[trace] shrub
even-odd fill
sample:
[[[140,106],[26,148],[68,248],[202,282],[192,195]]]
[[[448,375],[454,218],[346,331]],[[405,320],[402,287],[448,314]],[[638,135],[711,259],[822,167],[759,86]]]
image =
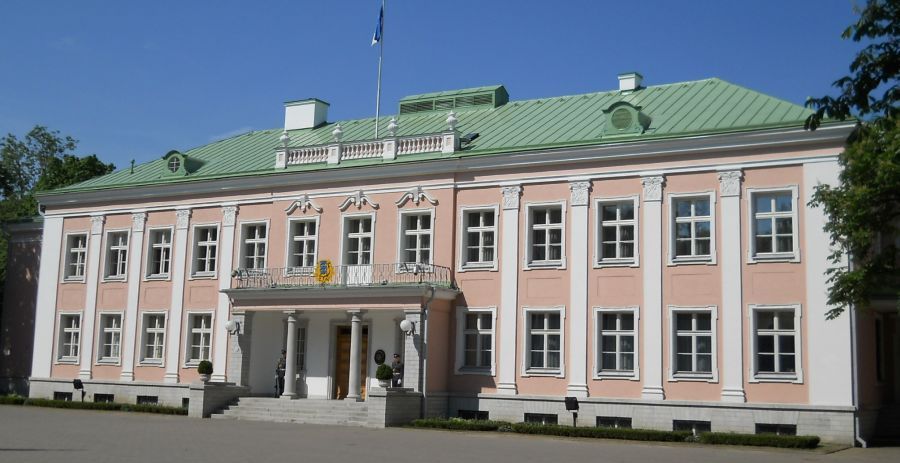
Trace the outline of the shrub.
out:
[[[393,377],[393,371],[391,367],[386,364],[382,364],[378,366],[376,371],[376,375],[375,375],[378,380],[391,380]]]
[[[209,375],[213,373],[213,366],[211,362],[207,360],[202,360],[198,365],[197,370],[199,374]]]
[[[26,398],[21,396],[15,395],[7,395],[5,396],[0,396],[0,404],[9,405],[21,405],[25,403]]]
[[[503,427],[510,427],[510,423],[500,421],[478,420],[450,419],[442,419],[431,418],[427,419],[417,419],[412,422],[412,427],[456,430],[481,431],[496,431]]]
[[[1,403],[14,403],[22,405],[33,406],[56,408],[113,411],[121,411],[151,413],[178,415],[185,415],[189,412],[184,408],[153,405],[144,405],[117,403],[80,402],[34,398],[20,398],[22,401],[14,402],[0,402]]]
[[[590,427],[575,427],[559,425],[547,425],[527,423],[517,423],[512,425],[512,431],[517,433],[561,436],[568,437],[600,438],[611,439],[620,439],[642,441],[683,442],[689,439],[693,434],[689,431],[666,431],[642,429],[616,428]]]
[[[788,436],[769,434],[751,434],[719,433],[712,432],[708,433],[702,433],[699,437],[699,442],[707,444],[738,445],[757,446],[763,446],[785,448],[794,448],[809,449],[816,448],[821,440],[818,436]]]

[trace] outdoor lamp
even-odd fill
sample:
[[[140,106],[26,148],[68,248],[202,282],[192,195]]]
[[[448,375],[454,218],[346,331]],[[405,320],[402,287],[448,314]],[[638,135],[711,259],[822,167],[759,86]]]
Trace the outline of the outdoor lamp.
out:
[[[414,323],[409,320],[405,319],[401,321],[400,322],[399,326],[402,331],[408,336],[412,335],[414,331]]]
[[[238,333],[240,329],[240,324],[232,319],[233,320],[228,320],[225,324],[225,329],[231,334],[238,334]]]

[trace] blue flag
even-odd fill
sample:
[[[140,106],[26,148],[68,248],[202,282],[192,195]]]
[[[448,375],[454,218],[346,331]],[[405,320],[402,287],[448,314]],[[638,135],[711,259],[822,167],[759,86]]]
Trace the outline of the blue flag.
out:
[[[380,42],[382,38],[383,22],[383,5],[380,7],[378,21],[374,32],[371,44],[373,46]]]

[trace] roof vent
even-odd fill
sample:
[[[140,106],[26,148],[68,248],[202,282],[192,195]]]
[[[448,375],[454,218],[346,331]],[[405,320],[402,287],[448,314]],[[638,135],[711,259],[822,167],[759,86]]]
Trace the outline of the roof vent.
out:
[[[285,103],[285,130],[292,130],[313,128],[321,125],[326,122],[328,109],[330,105],[324,101],[313,98],[304,100],[290,101]]]
[[[469,107],[497,107],[507,103],[509,99],[506,89],[501,85],[431,93],[408,96],[401,99],[399,109],[400,114],[406,114],[433,111],[444,111]]]
[[[619,91],[625,92],[628,91],[633,91],[641,88],[643,77],[640,73],[636,72],[629,72],[625,73],[618,74],[619,87]]]

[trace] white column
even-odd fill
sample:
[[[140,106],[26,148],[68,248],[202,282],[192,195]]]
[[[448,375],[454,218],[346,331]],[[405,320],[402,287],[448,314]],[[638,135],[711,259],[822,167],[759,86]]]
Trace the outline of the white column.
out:
[[[85,309],[82,319],[81,367],[78,375],[83,379],[90,379],[93,353],[94,324],[96,311],[99,279],[102,255],[102,239],[105,217],[101,215],[91,216],[91,228],[87,264]]]
[[[54,332],[56,317],[56,306],[63,235],[63,217],[45,217],[43,224],[43,233],[41,245],[41,255],[35,316],[34,323],[34,347],[32,361],[31,377],[46,378],[50,377],[53,360],[53,349],[57,339]],[[89,261],[87,268],[97,267],[96,263]]]
[[[806,270],[806,303],[802,308],[802,318],[807,320],[806,331],[801,330],[801,336],[808,336],[808,347],[801,355],[807,355],[809,394],[809,405],[835,405],[852,406],[852,399],[851,326],[849,313],[845,313],[833,320],[826,320],[826,313],[834,307],[827,304],[828,276],[824,270],[835,266],[827,259],[832,250],[830,235],[823,228],[828,219],[822,208],[811,208],[806,205],[818,184],[838,185],[840,169],[837,161],[821,162],[803,164],[803,189],[796,203],[800,212],[798,216],[805,227],[800,229],[804,234],[805,245],[800,249],[805,252],[800,256]]]
[[[642,177],[644,205],[642,219],[643,265],[643,328],[644,366],[642,398],[662,400],[666,397],[662,386],[663,370],[662,345],[663,340],[662,323],[662,221],[661,207],[664,178],[660,176]]]
[[[588,221],[590,182],[570,182],[571,200],[571,260],[570,287],[569,347],[569,383],[567,389],[567,395],[578,397],[588,397],[587,376],[587,340],[588,314],[587,300],[588,286],[588,270],[590,263],[588,257],[589,228]]]
[[[502,187],[503,201],[503,208],[501,222],[500,253],[501,290],[500,297],[500,310],[499,375],[497,389],[497,394],[517,395],[516,376],[516,351],[518,278],[519,263],[518,254],[518,242],[519,210],[520,196],[522,189],[519,185]]]
[[[168,383],[177,383],[179,379],[180,355],[180,337],[182,321],[186,264],[188,245],[188,232],[191,213],[190,209],[181,209],[176,211],[176,228],[173,242],[174,250],[174,259],[172,267],[172,289],[170,309],[168,319],[166,342],[166,370],[164,381]]]
[[[360,314],[360,310],[351,310],[347,312],[351,315],[351,329],[349,377],[348,393],[346,400],[356,401],[360,400],[360,366],[361,346],[362,342],[361,337],[362,331]]]
[[[287,312],[287,328],[286,345],[284,349],[286,350],[286,359],[284,385],[284,389],[281,397],[289,399],[296,397],[296,354],[297,332],[297,320],[294,312]],[[351,369],[351,377],[352,375],[352,367]]]
[[[720,270],[722,285],[722,309],[720,313],[723,335],[719,336],[723,343],[723,361],[721,362],[722,382],[721,400],[725,402],[746,402],[743,384],[743,324],[741,240],[741,223],[740,200],[742,171],[736,170],[719,172],[718,176],[720,187],[721,241],[722,245],[719,251],[721,266]]]
[[[123,323],[125,329],[122,339],[122,367],[120,381],[134,381],[134,364],[139,293],[142,274],[141,270],[142,262],[143,241],[146,218],[146,213],[141,212],[132,214],[132,232],[129,245],[128,264],[128,287],[126,307]]]
[[[237,206],[224,206],[222,209],[223,213],[222,230],[218,245],[219,253],[218,275],[219,289],[218,302],[213,336],[214,342],[213,358],[214,370],[211,380],[217,382],[224,382],[226,378],[226,363],[228,339],[225,324],[229,318],[230,300],[221,290],[230,288],[233,259]]]

